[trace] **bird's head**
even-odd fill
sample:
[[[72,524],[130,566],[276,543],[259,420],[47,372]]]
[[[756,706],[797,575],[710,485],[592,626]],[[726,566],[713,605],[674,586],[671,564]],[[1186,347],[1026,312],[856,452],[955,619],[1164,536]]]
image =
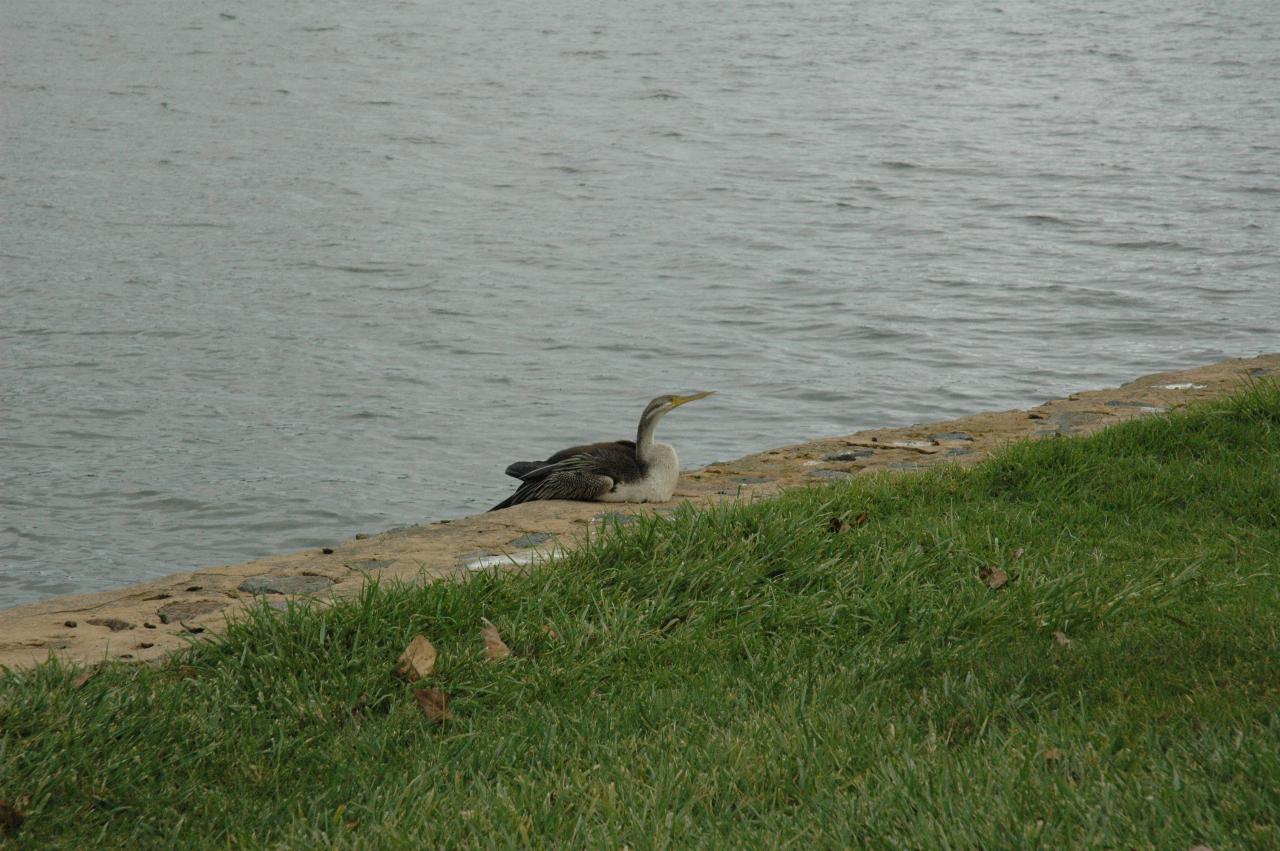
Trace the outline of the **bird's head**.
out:
[[[712,395],[715,391],[704,391],[686,395],[665,395],[656,397],[649,403],[641,417],[642,422],[647,421],[654,421],[674,409],[688,403]]]

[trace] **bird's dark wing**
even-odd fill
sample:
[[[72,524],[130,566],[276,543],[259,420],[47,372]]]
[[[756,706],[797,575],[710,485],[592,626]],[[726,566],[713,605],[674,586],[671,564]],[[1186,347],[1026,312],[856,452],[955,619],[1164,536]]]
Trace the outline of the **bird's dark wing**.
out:
[[[514,478],[523,479],[530,473],[548,464],[548,461],[521,461],[510,464],[505,470],[505,474]]]
[[[496,510],[530,501],[548,499],[563,499],[592,501],[613,489],[616,480],[607,474],[607,465],[602,465],[600,457],[589,454],[582,454],[564,458],[554,463],[546,464],[526,474],[523,482],[511,496],[491,509]]]
[[[608,467],[604,472],[617,482],[633,481],[643,477],[643,472],[636,458],[636,446],[633,441],[623,440],[574,446],[556,453],[543,461],[515,461],[506,468],[505,475],[527,481],[531,476],[538,477],[537,471],[544,467],[578,456],[592,456]]]

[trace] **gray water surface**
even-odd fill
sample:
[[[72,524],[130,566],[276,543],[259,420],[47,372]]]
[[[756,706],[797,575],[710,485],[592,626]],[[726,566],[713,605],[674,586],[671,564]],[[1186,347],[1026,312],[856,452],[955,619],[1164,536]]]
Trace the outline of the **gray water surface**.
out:
[[[829,2],[309,2],[180,4],[155,0],[5,0],[0,18],[0,607],[335,541],[354,533],[483,510],[511,491],[503,466],[581,440],[629,436],[644,402],[657,393],[715,388],[720,394],[670,415],[661,430],[689,467],[815,436],[1017,406],[1150,372],[1280,348],[1280,96],[1280,6],[1273,2]]]

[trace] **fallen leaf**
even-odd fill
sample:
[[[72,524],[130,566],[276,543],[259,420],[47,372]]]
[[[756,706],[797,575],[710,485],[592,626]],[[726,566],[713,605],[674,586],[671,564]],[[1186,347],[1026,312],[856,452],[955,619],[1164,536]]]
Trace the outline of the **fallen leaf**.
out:
[[[25,819],[24,814],[18,810],[15,806],[3,800],[0,800],[0,834],[11,835],[16,833]]]
[[[449,708],[450,696],[439,688],[432,688],[423,690],[414,690],[414,695],[422,711],[430,721],[438,723],[453,719],[453,714]]]
[[[396,672],[405,677],[411,682],[415,682],[429,675],[433,672],[438,653],[425,636],[416,635],[399,658]]]
[[[558,640],[560,636],[556,630],[549,624],[547,624],[542,627],[542,633],[552,640]]]
[[[999,568],[991,566],[985,566],[979,570],[979,577],[987,586],[993,590],[998,589],[1006,584],[1009,580],[1008,574],[1003,570]]]
[[[492,661],[501,661],[511,657],[511,649],[503,642],[495,625],[487,619],[482,619],[485,625],[482,631],[488,657]]]
[[[846,527],[845,522],[839,517],[833,516],[829,522],[828,528],[830,533],[837,534],[843,531]]]
[[[860,526],[864,524],[869,520],[870,514],[870,510],[864,510],[857,516],[853,522],[853,526]]]
[[[1050,748],[1044,752],[1044,758],[1046,762],[1060,760],[1065,756],[1064,752],[1057,748]]]
[[[1019,547],[1012,551],[1010,555],[1011,560],[1017,560],[1021,558],[1025,551],[1025,548]]]
[[[1069,646],[1073,641],[1064,633],[1060,631],[1055,631],[1053,635],[1055,642],[1061,646]]]
[[[80,674],[73,682],[73,688],[78,690],[82,688],[87,682],[99,673],[99,669],[95,667],[87,670]]]

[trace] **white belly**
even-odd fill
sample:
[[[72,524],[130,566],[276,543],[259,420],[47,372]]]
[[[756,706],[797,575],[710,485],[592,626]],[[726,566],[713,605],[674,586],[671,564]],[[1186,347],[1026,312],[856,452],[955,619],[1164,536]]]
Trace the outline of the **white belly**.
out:
[[[679,463],[674,449],[668,444],[655,443],[651,462],[646,476],[640,481],[617,484],[613,490],[599,497],[600,502],[663,502],[671,499],[679,477]]]

